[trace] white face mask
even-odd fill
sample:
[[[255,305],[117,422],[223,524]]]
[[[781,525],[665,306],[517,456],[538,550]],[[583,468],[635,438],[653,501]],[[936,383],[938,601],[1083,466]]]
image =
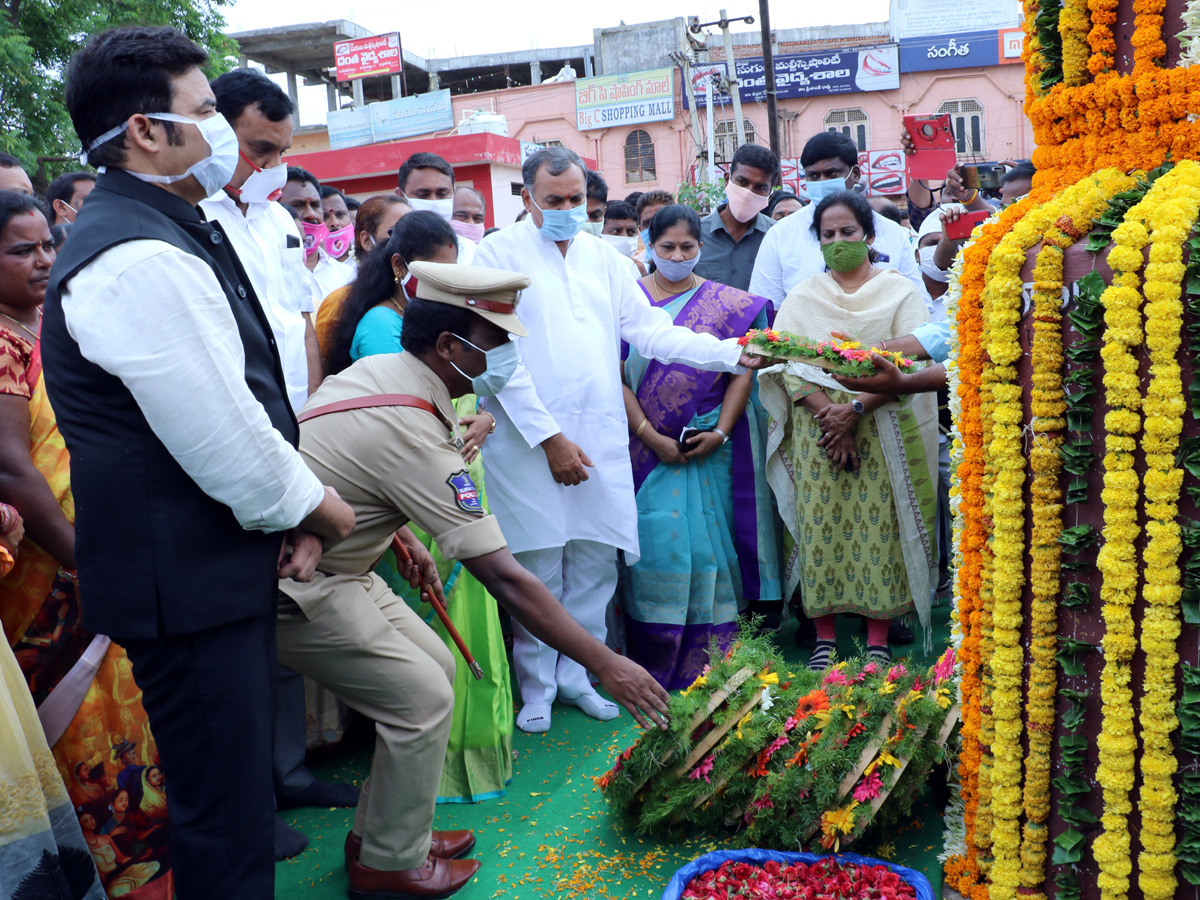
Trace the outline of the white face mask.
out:
[[[948,272],[943,271],[936,266],[933,259],[937,244],[918,248],[919,263],[920,271],[931,280],[942,283],[948,283]]]
[[[414,211],[428,211],[433,212],[440,216],[447,222],[451,221],[453,213],[453,198],[436,199],[407,198],[407,202]]]
[[[149,174],[125,170],[132,176],[148,183],[173,184],[194,176],[206,192],[206,197],[211,197],[223,189],[236,170],[238,158],[238,143],[236,133],[222,114],[215,114],[205,119],[198,120],[170,113],[145,113],[147,118],[195,126],[208,145],[209,155],[190,166],[184,173],[176,175]],[[92,151],[128,129],[128,121],[101,135],[88,146],[87,151]],[[86,153],[80,158],[86,163]]]
[[[285,163],[276,166],[262,169],[256,168],[243,184],[236,198],[246,204],[271,202],[278,199],[287,181],[287,167]]]
[[[636,236],[632,237],[622,236],[624,235],[600,234],[601,239],[612,246],[620,253],[624,256],[632,258],[637,249],[638,239]]]

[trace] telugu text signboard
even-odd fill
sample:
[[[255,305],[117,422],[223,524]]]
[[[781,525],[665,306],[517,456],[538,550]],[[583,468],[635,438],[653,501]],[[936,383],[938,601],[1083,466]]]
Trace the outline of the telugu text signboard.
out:
[[[375,75],[390,74],[399,74],[402,70],[402,59],[400,39],[398,32],[370,37],[337,42],[334,46],[337,81],[346,81]]]
[[[453,128],[454,124],[450,89],[444,89],[439,91],[370,104],[367,108],[371,111],[374,141],[379,142],[424,134],[442,129]]]
[[[577,127],[580,131],[623,125],[675,119],[673,69],[667,68],[619,75],[580,79],[575,82],[577,105]]]
[[[331,149],[337,150],[425,134],[454,127],[449,88],[440,91],[373,103],[363,107],[334,111],[327,113],[327,124]]]
[[[971,31],[992,30],[1018,25],[1020,21],[1020,5],[1018,0],[890,0],[890,21],[893,38],[901,40],[927,35],[945,35]]]
[[[993,30],[968,32],[948,35],[925,36],[902,40],[899,46],[900,67],[903,73],[997,65],[1000,59],[1001,45],[998,32]]]
[[[774,60],[777,99],[800,98],[809,96],[898,89],[900,68],[898,47],[894,43],[878,46],[820,53],[778,56]],[[745,103],[766,101],[765,65],[762,58],[748,58],[735,61],[741,101]],[[714,103],[725,104],[731,102],[728,94],[714,94]],[[695,99],[698,107],[706,106],[705,96],[697,92]]]

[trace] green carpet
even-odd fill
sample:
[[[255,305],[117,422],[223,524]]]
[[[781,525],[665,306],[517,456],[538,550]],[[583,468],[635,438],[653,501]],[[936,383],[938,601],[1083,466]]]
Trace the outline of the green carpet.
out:
[[[516,730],[514,777],[505,798],[474,804],[446,804],[438,806],[435,829],[473,828],[479,841],[472,856],[484,864],[479,873],[456,897],[465,900],[544,898],[658,898],[674,870],[703,853],[723,847],[721,836],[711,835],[666,843],[640,838],[628,827],[609,816],[602,795],[594,789],[592,778],[610,769],[617,754],[636,739],[637,729],[626,712],[614,722],[598,723],[574,708],[555,706],[552,731],[535,737]],[[300,857],[276,864],[276,898],[320,900],[345,898],[348,880],[343,868],[343,841],[354,817],[351,809],[305,809],[287,813],[288,821],[308,834],[310,846]],[[890,846],[855,846],[854,851],[881,856],[923,872],[940,894],[941,807],[925,788],[916,801],[912,820],[888,836]],[[320,778],[361,782],[369,769],[370,743],[329,751],[312,769]],[[949,609],[944,606],[933,609],[935,651],[939,654],[947,642]],[[840,617],[839,650],[852,655],[859,635],[857,622]],[[782,657],[797,666],[807,657],[807,651],[796,650],[790,630],[779,637]],[[919,641],[906,649],[922,660]]]

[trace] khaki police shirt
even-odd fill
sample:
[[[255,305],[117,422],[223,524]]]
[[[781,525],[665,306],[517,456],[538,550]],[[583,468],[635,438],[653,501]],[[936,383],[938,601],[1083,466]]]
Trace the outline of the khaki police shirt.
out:
[[[414,407],[380,407],[332,413],[306,421],[301,425],[299,453],[322,484],[333,487],[355,512],[357,522],[350,537],[324,551],[316,577],[306,584],[287,579],[280,582],[281,590],[307,613],[341,582],[366,577],[389,546],[396,530],[411,521],[433,536],[447,558],[470,559],[504,548],[507,544],[494,517],[483,508],[456,441],[461,440],[455,411],[444,383],[413,353],[368,356],[325,381],[304,406],[307,411],[339,401],[377,394],[410,394],[433,403],[439,415]]]

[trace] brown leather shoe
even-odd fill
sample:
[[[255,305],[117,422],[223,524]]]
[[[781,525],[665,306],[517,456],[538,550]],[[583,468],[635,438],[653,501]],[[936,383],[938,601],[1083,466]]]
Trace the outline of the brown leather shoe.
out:
[[[430,855],[444,860],[464,858],[475,846],[476,840],[473,831],[432,831]],[[347,835],[344,846],[344,856],[347,869],[351,861],[357,860],[361,852],[362,840],[351,830]]]
[[[441,900],[454,894],[468,883],[481,867],[477,860],[443,860],[429,855],[422,867],[398,871],[381,871],[364,866],[356,860],[349,862],[349,882],[348,897],[352,900]]]

